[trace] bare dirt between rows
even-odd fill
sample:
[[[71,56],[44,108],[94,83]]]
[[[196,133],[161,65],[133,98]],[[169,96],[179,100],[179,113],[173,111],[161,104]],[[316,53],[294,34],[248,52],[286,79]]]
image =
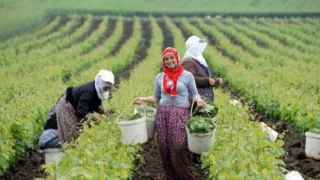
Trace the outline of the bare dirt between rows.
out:
[[[132,180],[163,180],[166,178],[165,177],[162,165],[158,142],[157,142],[155,137],[147,142],[141,145],[143,149],[143,151],[138,153],[144,158],[145,163],[140,166],[137,171],[135,171]],[[196,180],[206,180],[205,171],[201,169],[200,165],[198,164],[193,163],[191,169],[192,172]]]
[[[282,158],[285,164],[285,168],[290,171],[297,171],[306,179],[313,179],[320,180],[320,160],[317,160],[307,157],[305,151],[305,144],[306,138],[304,134],[299,132],[292,124],[280,123],[264,114],[252,110],[251,114],[255,114],[255,120],[266,123],[270,127],[271,127],[280,134],[284,134],[284,138],[282,139],[285,143],[284,149],[286,154]]]

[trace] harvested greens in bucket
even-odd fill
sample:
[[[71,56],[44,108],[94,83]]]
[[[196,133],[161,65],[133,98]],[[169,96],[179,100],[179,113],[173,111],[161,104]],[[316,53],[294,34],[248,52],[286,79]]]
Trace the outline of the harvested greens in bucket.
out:
[[[143,117],[143,115],[139,113],[135,114],[130,117],[126,119],[130,120],[134,120],[139,119]]]
[[[150,111],[145,112],[147,113],[140,112],[136,114],[135,114],[128,118],[128,120],[134,120],[142,118],[144,116],[153,118],[154,116],[155,118],[156,112]]]
[[[212,120],[208,118],[200,116],[194,116],[188,121],[187,125],[188,129],[190,132],[191,133],[200,133],[202,134],[212,132],[214,130],[215,126]]]
[[[146,111],[146,113],[139,112],[142,114],[144,114],[148,117],[152,118],[156,116],[156,112],[152,111]]]

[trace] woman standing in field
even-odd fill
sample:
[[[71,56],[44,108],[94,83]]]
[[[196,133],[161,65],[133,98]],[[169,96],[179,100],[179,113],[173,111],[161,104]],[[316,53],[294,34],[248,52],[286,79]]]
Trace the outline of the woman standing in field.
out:
[[[100,118],[94,115],[94,111],[100,114],[107,114],[112,111],[109,109],[104,109],[101,102],[108,98],[109,92],[112,87],[114,83],[114,74],[110,71],[104,70],[100,70],[96,76],[94,81],[91,81],[81,85],[74,87],[68,87],[64,93],[60,97],[55,104],[48,115],[47,120],[45,127],[45,131],[41,134],[39,143],[40,149],[53,148],[61,148],[61,144],[65,142],[69,142],[77,138],[79,134],[79,129],[81,125],[82,120],[92,119],[94,121],[100,120]]]
[[[160,152],[165,173],[166,179],[173,179],[190,180],[194,179],[190,168],[192,155],[188,148],[187,143],[186,124],[190,117],[189,111],[190,103],[190,98],[196,102],[199,107],[203,107],[206,105],[198,93],[193,75],[189,72],[184,70],[180,63],[180,59],[178,53],[175,48],[167,47],[162,53],[162,72],[157,75],[155,81],[155,86],[154,95],[146,97],[138,97],[134,99],[134,104],[140,104],[143,102],[155,102],[159,103],[156,116],[156,125],[157,137],[160,147]]]
[[[197,88],[200,95],[213,102],[214,101],[214,97],[213,86],[216,84],[215,79],[211,78],[211,71],[209,68],[207,63],[202,54],[205,49],[207,45],[206,41],[196,36],[192,36],[187,39],[186,44],[186,50],[183,61],[182,60],[182,65],[184,69],[192,73],[195,79]]]
[[[213,87],[216,83],[214,79],[212,78],[211,77],[211,72],[209,68],[207,63],[202,54],[205,49],[207,45],[206,41],[205,40],[193,35],[193,36],[189,37],[186,42],[186,52],[184,58],[182,62],[182,66],[188,71],[192,73],[195,79],[196,84],[199,94],[203,97],[207,99],[212,102],[214,102],[214,96]],[[193,154],[193,161],[196,163],[200,164],[201,160],[200,155],[196,154]]]

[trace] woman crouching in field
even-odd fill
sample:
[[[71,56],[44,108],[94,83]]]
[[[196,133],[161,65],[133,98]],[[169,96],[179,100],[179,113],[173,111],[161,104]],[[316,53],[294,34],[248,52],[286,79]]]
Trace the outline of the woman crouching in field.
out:
[[[75,87],[68,87],[64,93],[60,97],[54,105],[49,113],[45,127],[43,132],[40,137],[39,143],[40,149],[55,148],[61,148],[64,142],[70,142],[76,139],[79,135],[79,129],[81,126],[81,122],[90,118],[94,121],[100,120],[100,118],[94,115],[94,111],[100,114],[107,114],[112,111],[109,109],[104,109],[101,102],[108,98],[109,92],[112,87],[114,83],[114,74],[110,71],[104,70],[100,70],[98,74],[96,75],[95,80],[86,83]]]

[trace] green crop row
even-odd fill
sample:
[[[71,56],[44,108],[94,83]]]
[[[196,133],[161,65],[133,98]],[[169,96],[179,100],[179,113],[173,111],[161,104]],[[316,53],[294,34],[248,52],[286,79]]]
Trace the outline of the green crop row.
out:
[[[148,57],[143,63],[138,64],[130,75],[130,81],[120,80],[118,89],[112,91],[112,99],[108,102],[103,103],[106,105],[110,105],[115,111],[114,115],[107,117],[100,122],[98,126],[94,125],[90,128],[85,128],[82,135],[77,139],[77,146],[66,150],[66,155],[62,157],[61,162],[57,168],[53,168],[53,166],[48,166],[46,170],[49,174],[48,179],[128,179],[132,176],[132,172],[135,168],[135,160],[137,157],[136,152],[141,148],[135,145],[129,146],[123,144],[121,140],[121,135],[115,121],[116,118],[125,107],[132,103],[133,97],[142,91],[150,92],[150,88],[153,84],[148,76],[141,82],[146,84],[135,83],[138,81],[133,77],[142,78],[141,72],[148,68],[152,74],[154,63],[152,58]],[[142,40],[141,33],[140,19],[135,18],[134,23],[134,31],[132,36],[119,51],[119,53],[104,60],[96,63],[91,67],[87,69],[77,77],[73,77],[70,83],[76,83],[91,80],[93,75],[102,68],[111,70],[117,75],[121,69],[131,64],[134,59],[133,54],[138,47],[139,42]],[[153,46],[148,49],[148,53],[154,54],[159,48],[159,41],[163,39],[153,21],[152,26],[152,31],[156,33],[151,40]]]

